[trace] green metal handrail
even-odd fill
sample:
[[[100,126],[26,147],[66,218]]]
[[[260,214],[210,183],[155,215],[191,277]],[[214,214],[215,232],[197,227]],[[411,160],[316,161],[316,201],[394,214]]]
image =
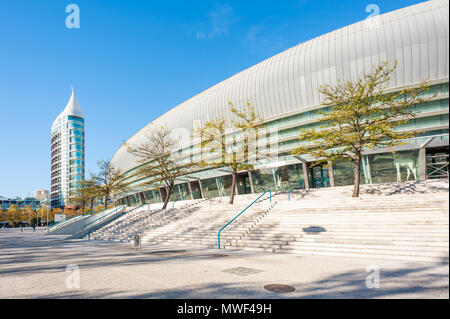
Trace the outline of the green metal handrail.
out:
[[[218,248],[220,251],[220,234],[222,231],[224,229],[236,219],[242,214],[251,206],[268,192],[269,192],[270,196],[270,204],[272,201],[271,189],[267,189],[266,191],[255,200],[242,211],[218,231]]]
[[[178,200],[182,200],[189,195],[190,195],[192,194],[195,200],[195,197],[193,193],[189,193],[185,195],[180,197],[173,202],[172,209],[174,208],[175,202],[180,201]]]
[[[290,195],[293,190],[301,183],[302,184],[302,188],[305,189],[305,184],[303,179],[301,179],[294,187],[289,190],[288,195],[288,199],[290,202]]]
[[[121,206],[115,209],[111,212],[105,215],[100,217],[101,218],[98,218],[91,222],[83,226],[82,229],[83,231],[87,226],[91,225],[91,224],[103,219],[104,218],[118,211],[118,210],[123,208],[125,206]]]
[[[147,204],[143,204],[139,206],[135,207],[128,211],[122,213],[117,216],[114,219],[118,218],[124,215],[133,211],[146,205],[150,205],[146,203]],[[92,231],[89,231],[87,235],[88,235],[88,239],[90,240],[90,235]],[[105,217],[104,215],[103,217]]]
[[[105,210],[105,208],[103,207],[98,210],[91,213],[90,211],[84,214],[85,216],[88,215],[93,215]]]

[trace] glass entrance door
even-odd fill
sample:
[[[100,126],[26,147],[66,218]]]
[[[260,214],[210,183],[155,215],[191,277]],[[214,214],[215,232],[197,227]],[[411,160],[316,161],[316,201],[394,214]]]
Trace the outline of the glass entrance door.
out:
[[[249,178],[248,173],[238,174],[236,181],[237,183],[238,192],[240,195],[245,194],[251,194],[251,189],[250,182]]]
[[[200,186],[200,181],[192,181],[191,183],[190,181],[191,188],[193,195],[194,199],[198,199],[202,198]]]
[[[329,177],[328,168],[323,165],[317,165],[312,167],[311,166],[312,180],[312,187],[315,188],[329,187],[330,185],[330,181]]]

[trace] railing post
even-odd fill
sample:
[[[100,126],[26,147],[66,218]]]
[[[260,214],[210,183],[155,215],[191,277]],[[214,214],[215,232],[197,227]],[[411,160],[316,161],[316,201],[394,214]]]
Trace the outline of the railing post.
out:
[[[221,249],[220,244],[220,231],[219,229],[218,238],[218,249],[220,250]]]

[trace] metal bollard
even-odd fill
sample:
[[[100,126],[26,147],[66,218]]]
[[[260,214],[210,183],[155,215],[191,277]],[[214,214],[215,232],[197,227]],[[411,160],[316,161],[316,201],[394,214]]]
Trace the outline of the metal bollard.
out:
[[[137,233],[134,237],[134,241],[135,251],[138,251],[138,249],[140,254],[141,252],[141,236],[138,234]]]

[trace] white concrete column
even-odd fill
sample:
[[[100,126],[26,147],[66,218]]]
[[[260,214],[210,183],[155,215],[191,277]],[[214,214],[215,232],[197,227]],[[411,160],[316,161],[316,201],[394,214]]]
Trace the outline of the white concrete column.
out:
[[[205,198],[201,182],[200,178],[198,181],[199,185],[202,198]]]
[[[302,161],[302,167],[304,179],[305,185],[305,189],[310,189],[309,176],[309,169],[307,163],[304,161]]]
[[[330,187],[334,187],[335,186],[334,175],[333,167],[331,162],[328,162],[328,176],[329,174]]]
[[[420,169],[420,180],[426,180],[427,178],[426,152],[426,148],[424,147],[419,150]]]
[[[188,188],[188,190],[191,195],[191,199],[194,200],[194,196],[192,190],[192,188],[190,182],[187,182]]]
[[[248,175],[250,183],[251,193],[255,193],[253,182],[252,178],[252,174],[250,170],[248,171]]]

